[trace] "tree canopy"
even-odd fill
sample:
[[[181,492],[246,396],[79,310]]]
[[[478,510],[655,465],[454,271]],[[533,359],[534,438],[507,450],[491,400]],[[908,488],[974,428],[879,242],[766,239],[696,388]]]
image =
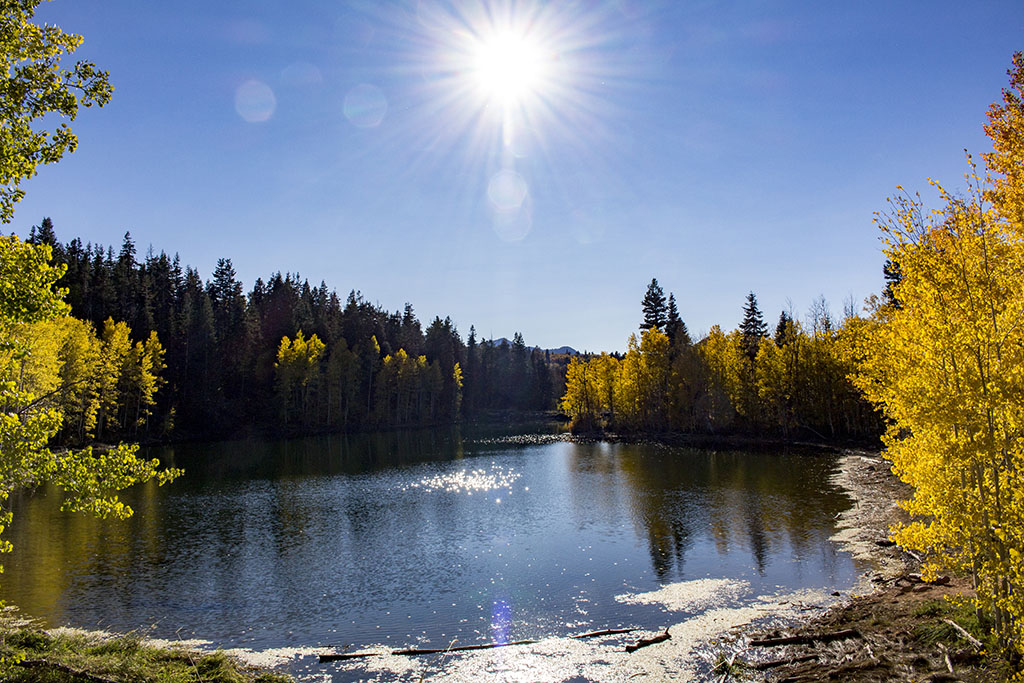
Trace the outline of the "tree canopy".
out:
[[[40,0],[4,0],[0,6],[0,151],[0,221],[7,223],[13,218],[14,206],[24,195],[19,182],[35,175],[39,165],[56,162],[76,148],[77,138],[66,122],[76,118],[80,106],[104,105],[111,99],[112,91],[107,72],[98,70],[91,62],[79,61],[70,69],[62,68],[60,59],[75,52],[82,42],[83,37],[63,32],[58,26],[41,26],[31,23]],[[62,120],[52,131],[46,127],[56,117]]]

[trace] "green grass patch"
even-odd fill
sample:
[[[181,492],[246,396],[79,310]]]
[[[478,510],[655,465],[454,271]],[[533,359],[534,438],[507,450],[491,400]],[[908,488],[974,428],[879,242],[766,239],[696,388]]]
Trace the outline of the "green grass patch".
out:
[[[978,618],[973,606],[970,602],[954,602],[944,599],[935,599],[920,604],[913,612],[914,616],[922,619],[922,623],[914,627],[912,634],[915,639],[923,645],[933,645],[940,642],[949,645],[963,646],[967,644],[964,638],[951,626],[941,620],[949,619],[963,628],[970,634],[984,643],[990,650],[993,643],[986,642],[990,640]]]
[[[179,648],[162,648],[147,644],[139,633],[107,638],[81,633],[46,632],[29,627],[0,627],[0,680],[16,683],[206,683],[291,683],[293,679],[286,675],[247,667],[222,652],[201,653]]]

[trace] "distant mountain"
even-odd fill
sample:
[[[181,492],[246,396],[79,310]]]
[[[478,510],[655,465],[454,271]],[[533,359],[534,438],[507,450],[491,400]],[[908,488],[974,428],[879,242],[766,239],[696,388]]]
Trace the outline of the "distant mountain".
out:
[[[552,354],[561,354],[578,355],[579,352],[570,346],[562,346],[557,348],[547,349],[541,349],[535,345],[534,349],[548,352]],[[495,346],[498,347],[505,345],[512,346],[512,341],[506,338],[502,337],[497,339],[492,340]]]
[[[552,354],[559,354],[578,355],[579,352],[573,348],[569,346],[563,346],[553,349],[547,349]]]

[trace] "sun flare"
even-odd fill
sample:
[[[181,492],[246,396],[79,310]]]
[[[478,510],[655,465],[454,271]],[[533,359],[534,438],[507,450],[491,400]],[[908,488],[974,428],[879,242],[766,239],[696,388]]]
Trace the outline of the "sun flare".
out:
[[[479,42],[473,56],[473,72],[477,85],[485,95],[507,105],[515,104],[532,94],[536,94],[543,84],[547,65],[541,48],[527,37],[510,31],[492,36]]]

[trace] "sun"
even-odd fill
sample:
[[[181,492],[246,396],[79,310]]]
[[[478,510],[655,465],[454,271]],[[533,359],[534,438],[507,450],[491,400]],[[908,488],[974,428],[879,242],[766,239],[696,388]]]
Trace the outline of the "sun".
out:
[[[530,97],[539,93],[547,75],[549,64],[541,47],[527,36],[510,31],[490,35],[477,43],[472,55],[472,75],[478,89],[485,97],[506,106],[521,104]]]

